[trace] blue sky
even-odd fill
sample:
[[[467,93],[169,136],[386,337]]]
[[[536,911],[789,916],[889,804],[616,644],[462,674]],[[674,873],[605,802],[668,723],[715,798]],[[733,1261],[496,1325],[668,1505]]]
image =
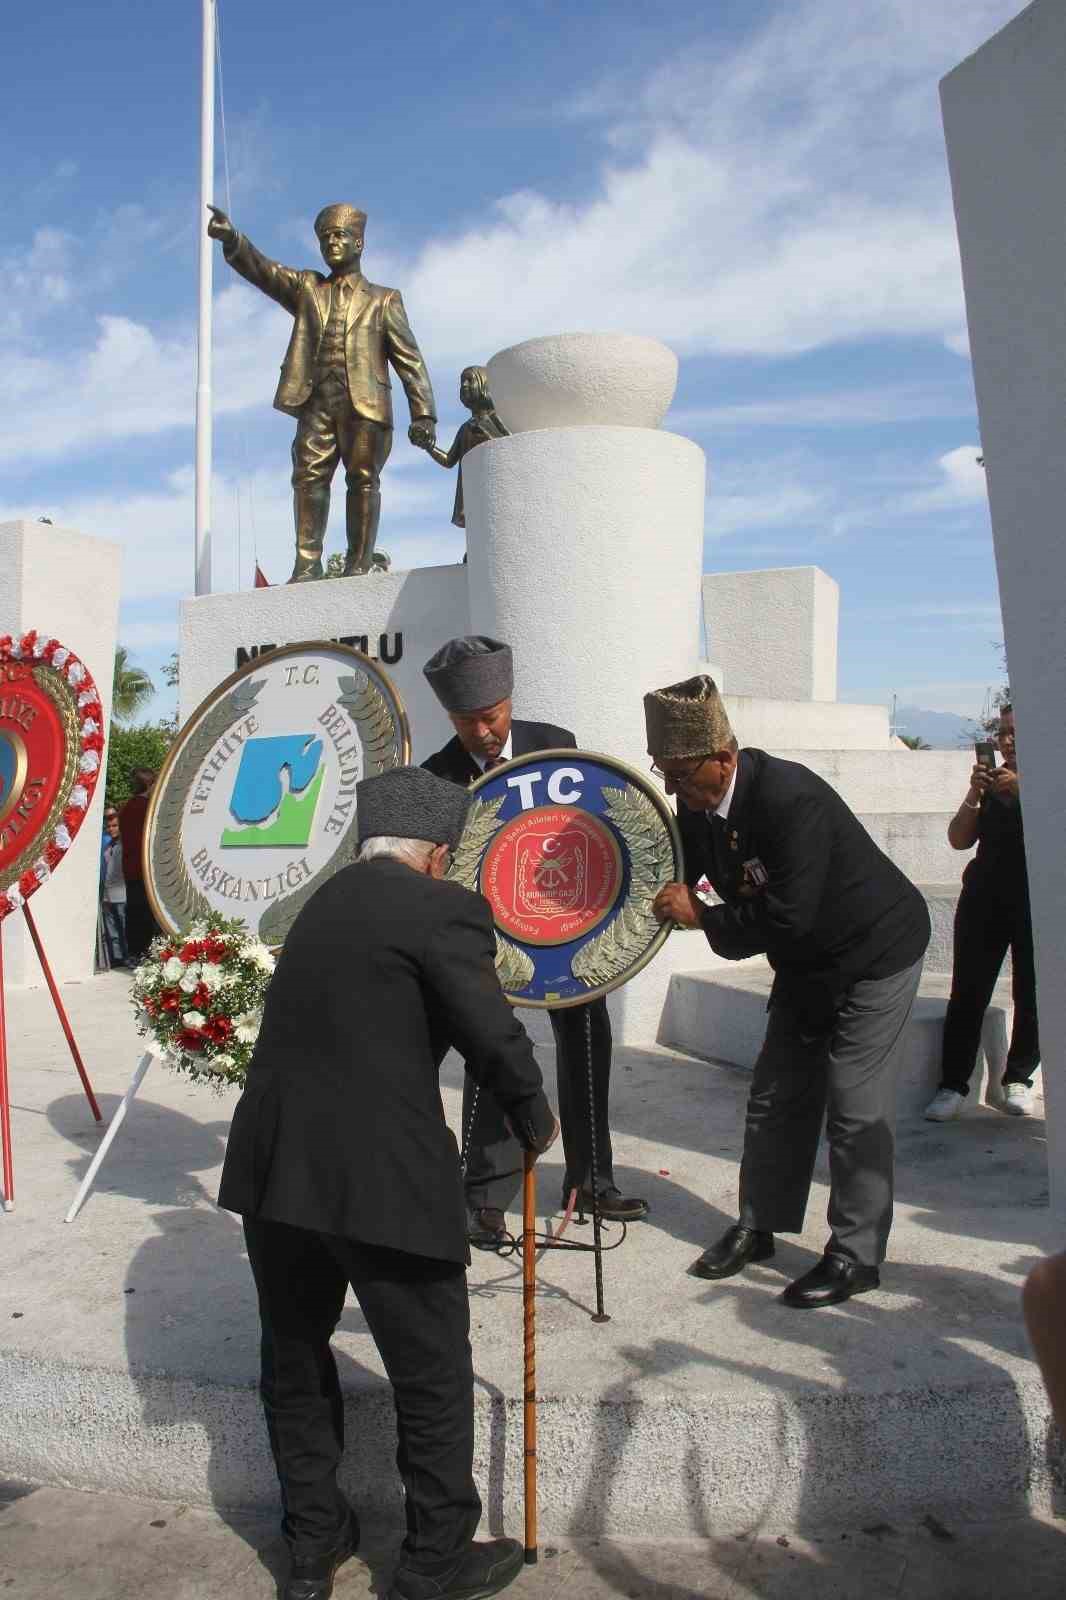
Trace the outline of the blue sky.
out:
[[[348,198],[370,213],[364,268],[371,280],[398,285],[434,377],[445,440],[458,422],[458,369],[524,337],[574,329],[621,329],[663,337],[682,357],[679,388],[667,425],[696,439],[709,456],[705,567],[716,570],[819,564],[841,584],[840,689],[842,699],[908,702],[973,715],[999,677],[999,611],[937,92],[937,79],[1022,8],[1011,0],[681,0],[665,9],[623,0],[526,0],[522,7],[346,6],[302,10],[275,0],[220,0],[231,214],[262,249],[293,264],[319,264],[311,223],[321,203]],[[1,171],[3,302],[0,309],[0,519],[43,516],[125,544],[122,642],[153,673],[176,645],[178,601],[191,587],[200,5],[194,0],[52,0],[18,12],[5,28],[5,162]],[[269,406],[290,323],[285,314],[238,280],[216,259],[214,587],[249,586],[255,550],[272,579],[288,575],[292,544],[288,457],[293,422]],[[386,475],[380,542],[398,567],[461,559],[461,534],[449,526],[453,484],[399,435]],[[220,133],[217,199],[228,203]]]

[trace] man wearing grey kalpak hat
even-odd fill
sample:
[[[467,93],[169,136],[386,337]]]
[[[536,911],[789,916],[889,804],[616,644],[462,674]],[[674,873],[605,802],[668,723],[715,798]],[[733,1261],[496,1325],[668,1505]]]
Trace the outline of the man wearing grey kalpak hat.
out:
[[[453,739],[424,763],[426,770],[465,787],[507,760],[551,748],[576,748],[575,734],[557,725],[512,718],[513,660],[509,645],[483,635],[451,639],[428,660],[423,671],[456,731]],[[591,1038],[597,1170],[601,1216],[631,1222],[648,1214],[644,1200],[624,1196],[614,1182],[608,1106],[611,1063],[611,1028],[606,1002],[601,998],[585,1005],[549,1012],[556,1045],[557,1091],[566,1165],[562,1204],[576,1188],[584,1205],[591,1207],[591,1128],[586,1069],[586,1014]],[[468,1078],[464,1093],[463,1119],[467,1200],[471,1216],[471,1243],[491,1248],[505,1238],[505,1211],[517,1194],[521,1180],[521,1151],[508,1131],[501,1108],[486,1091],[474,1088]]]
[[[330,877],[300,912],[278,960],[246,1086],[233,1117],[219,1204],[241,1214],[263,1323],[261,1392],[284,1505],[283,1530],[293,1555],[283,1600],[328,1600],[337,1568],[358,1547],[358,1523],[336,1483],[343,1447],[343,1402],[330,1342],[351,1284],[393,1385],[399,1441],[397,1461],[406,1494],[407,1530],[389,1600],[445,1600],[496,1594],[522,1570],[522,1546],[510,1539],[473,1543],[482,1508],[473,1477],[473,1383],[465,1270],[469,1257],[458,1149],[444,1118],[438,1083],[439,1063],[450,1046],[462,1050],[468,1070],[505,1110],[522,1148],[542,1153],[558,1134],[530,1042],[495,977],[493,920],[484,898],[444,878],[470,803],[466,793],[418,768],[399,768],[356,785],[359,860]]]
[[[739,750],[714,681],[704,674],[644,696],[649,752],[669,794],[676,794],[687,881],[663,887],[653,906],[659,920],[702,929],[715,953],[732,960],[764,953],[775,973],[766,1034],[749,1090],[737,1223],[693,1265],[696,1276],[722,1279],[774,1254],[774,1232],[801,1232],[822,1122],[828,1109],[831,1233],[821,1262],[784,1290],[785,1303],[800,1308],[824,1307],[878,1286],[892,1218],[896,1076],[906,1026],[917,990],[930,927],[924,898],[876,845],[838,794],[811,770],[754,749]],[[693,891],[704,874],[723,903],[707,906]]]

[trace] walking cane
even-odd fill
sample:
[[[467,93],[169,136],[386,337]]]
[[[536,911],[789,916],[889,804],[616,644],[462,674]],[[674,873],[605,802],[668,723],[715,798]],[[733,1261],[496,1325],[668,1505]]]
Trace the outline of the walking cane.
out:
[[[524,1161],[523,1192],[523,1308],[524,1316],[523,1339],[524,1367],[524,1501],[525,1519],[524,1560],[527,1565],[537,1564],[538,1558],[537,1499],[537,1423],[536,1400],[535,1303],[536,1268],[535,1241],[535,1153],[526,1151]]]

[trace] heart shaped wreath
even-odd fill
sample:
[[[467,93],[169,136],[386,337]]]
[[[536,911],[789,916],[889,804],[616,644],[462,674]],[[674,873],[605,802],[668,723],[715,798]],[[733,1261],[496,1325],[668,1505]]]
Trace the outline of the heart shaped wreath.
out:
[[[0,919],[21,907],[51,875],[68,851],[85,818],[100,775],[105,741],[99,692],[85,664],[58,640],[32,630],[20,636],[0,635]]]

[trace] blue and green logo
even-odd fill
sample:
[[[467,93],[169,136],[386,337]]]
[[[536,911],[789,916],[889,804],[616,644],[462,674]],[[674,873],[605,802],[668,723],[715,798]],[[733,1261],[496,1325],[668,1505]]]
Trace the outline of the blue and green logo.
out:
[[[277,847],[304,848],[309,842],[324,774],[321,765],[323,742],[309,734],[255,737],[244,744],[229,806],[231,816],[239,826],[222,830],[221,848]]]

